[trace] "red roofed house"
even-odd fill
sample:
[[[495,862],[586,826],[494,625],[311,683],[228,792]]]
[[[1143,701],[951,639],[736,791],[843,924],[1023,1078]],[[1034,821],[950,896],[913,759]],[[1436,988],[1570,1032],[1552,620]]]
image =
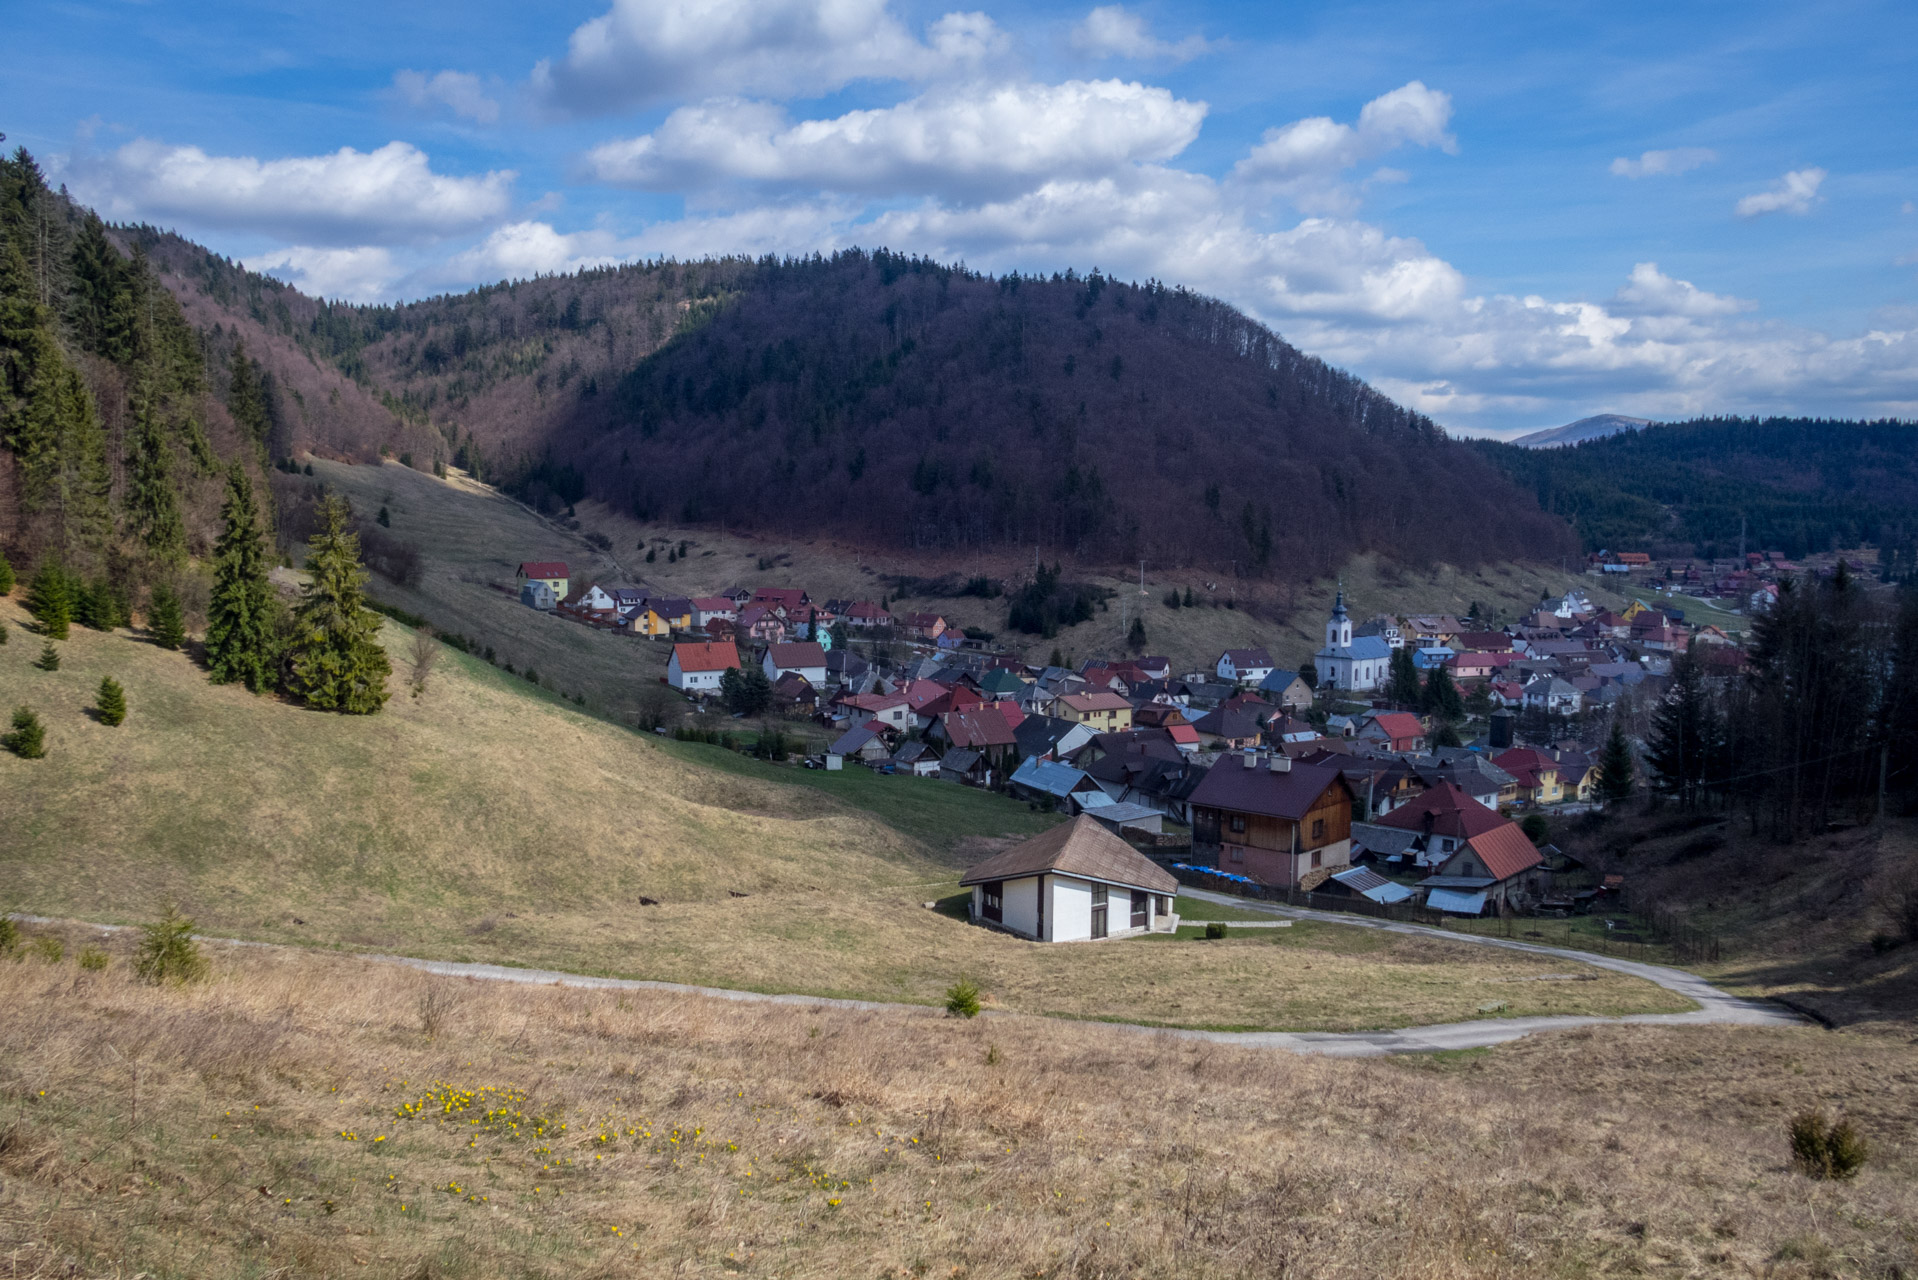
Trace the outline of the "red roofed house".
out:
[[[886,627],[893,625],[892,615],[876,603],[869,601],[856,601],[844,611],[844,619],[849,627],[867,629]]]
[[[1518,797],[1521,802],[1543,805],[1558,803],[1564,799],[1562,775],[1557,761],[1549,755],[1531,748],[1513,748],[1493,757],[1493,763],[1514,777],[1518,786]]]
[[[1420,833],[1413,845],[1422,866],[1436,866],[1474,837],[1491,831],[1501,824],[1509,824],[1509,819],[1474,799],[1454,783],[1442,781],[1373,819],[1375,825]]]
[[[810,603],[809,597],[803,589],[789,588],[758,588],[753,593],[750,603],[767,606],[783,619]]]
[[[1195,857],[1212,852],[1219,868],[1274,886],[1293,887],[1314,869],[1342,867],[1350,862],[1353,794],[1338,768],[1297,763],[1282,754],[1247,753],[1238,759],[1225,758],[1208,771],[1190,796]]]
[[[522,562],[517,569],[517,583],[522,587],[529,581],[544,582],[552,592],[554,602],[563,601],[569,593],[569,570],[565,562]]]
[[[1510,652],[1512,648],[1511,638],[1503,631],[1467,631],[1459,634],[1451,647],[1464,651],[1489,653]]]
[[[686,692],[718,691],[725,670],[740,666],[736,646],[730,641],[676,643],[668,665],[667,684]]]
[[[785,622],[769,605],[751,604],[741,610],[735,624],[737,633],[757,642],[769,644],[783,642],[787,631]]]
[[[729,598],[724,596],[697,597],[691,601],[694,611],[694,626],[704,629],[714,620],[735,621],[738,616],[738,606]]]
[[[905,630],[910,637],[934,642],[949,629],[945,618],[935,613],[910,613],[896,616],[896,624]]]
[[[1540,897],[1545,874],[1542,857],[1516,823],[1503,819],[1499,825],[1472,837],[1436,867],[1423,883],[1427,889],[1427,905],[1460,914],[1473,915],[1506,907],[1521,908]]]
[[[875,720],[885,727],[902,734],[914,727],[914,717],[909,701],[904,695],[895,694],[863,694],[841,696],[837,705],[850,710],[854,719]]]
[[[826,681],[826,658],[824,648],[815,641],[794,643],[776,643],[769,646],[762,662],[762,668],[769,681],[775,681],[788,672],[799,674],[817,687]]]
[[[1425,729],[1417,716],[1406,712],[1382,712],[1369,714],[1355,736],[1362,740],[1377,742],[1396,752],[1409,752],[1422,750],[1425,743]]]
[[[951,748],[975,751],[988,760],[997,763],[1016,750],[1015,723],[1004,713],[1010,704],[995,703],[966,710],[948,712],[938,718],[933,734],[944,739]]]

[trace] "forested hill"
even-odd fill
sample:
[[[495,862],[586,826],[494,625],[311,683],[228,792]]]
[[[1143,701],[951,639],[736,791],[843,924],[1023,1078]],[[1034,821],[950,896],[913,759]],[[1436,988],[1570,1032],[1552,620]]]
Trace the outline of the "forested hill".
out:
[[[213,386],[203,343],[142,252],[125,253],[115,234],[90,213],[50,190],[32,157],[22,151],[0,161],[0,549],[22,572],[51,555],[91,587],[102,584],[124,605],[144,585],[175,579],[190,555],[209,550],[217,524],[222,474],[230,459],[241,459],[258,472],[266,455],[256,446],[264,429],[256,368],[241,357],[233,411]]]
[[[55,543],[92,561],[154,520],[133,511],[159,466],[176,494],[188,547],[207,546],[223,459],[283,460],[309,450],[346,460],[461,465],[550,510],[592,496],[643,517],[788,533],[821,533],[870,545],[964,549],[1008,545],[1109,563],[1138,559],[1295,579],[1325,574],[1364,550],[1415,563],[1560,558],[1573,537],[1474,449],[1218,302],[1159,284],[1122,284],[1100,274],[995,278],[881,250],[790,260],[731,258],[639,264],[503,284],[400,306],[327,304],[154,227],[109,226],[46,187],[25,153],[11,162],[13,298],[1,494],[13,523],[0,537],[28,562]],[[27,332],[41,332],[89,393],[94,418],[56,450],[71,474],[52,485],[45,448],[19,433],[28,384]],[[148,402],[164,444],[135,467],[129,425]]]
[[[1414,560],[1554,559],[1570,550],[1571,536],[1474,452],[1352,377],[1304,355],[1226,305],[1181,291],[1090,276],[993,278],[883,251],[784,261],[736,259],[641,264],[496,286],[392,308],[323,305],[178,243],[156,247],[194,302],[245,308],[286,340],[351,375],[405,418],[416,465],[428,465],[419,429],[431,425],[439,457],[477,470],[534,502],[562,506],[588,494],[645,517],[783,532],[821,532],[877,545],[961,548],[1009,544],[1120,562],[1140,557],[1258,574],[1313,576],[1365,549]],[[294,444],[355,456],[314,417],[298,427]]]
[[[1918,538],[1918,424],[1889,421],[1717,418],[1659,425],[1558,449],[1538,450],[1482,441],[1475,446],[1548,510],[1570,521],[1587,548],[1721,556],[1737,553],[1742,539],[1748,550],[1781,550],[1794,558],[1818,551],[1877,543],[1909,563],[1913,541]]]

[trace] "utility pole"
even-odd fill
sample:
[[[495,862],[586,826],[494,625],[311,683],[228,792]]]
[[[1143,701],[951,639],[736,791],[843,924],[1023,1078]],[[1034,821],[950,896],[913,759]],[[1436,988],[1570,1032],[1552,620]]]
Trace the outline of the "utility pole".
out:
[[[1877,803],[1877,821],[1882,824],[1886,814],[1886,798],[1889,748],[1888,744],[1881,748]]]
[[[1145,570],[1146,562],[1143,558],[1140,562],[1140,593],[1143,598],[1147,594],[1145,580]]]

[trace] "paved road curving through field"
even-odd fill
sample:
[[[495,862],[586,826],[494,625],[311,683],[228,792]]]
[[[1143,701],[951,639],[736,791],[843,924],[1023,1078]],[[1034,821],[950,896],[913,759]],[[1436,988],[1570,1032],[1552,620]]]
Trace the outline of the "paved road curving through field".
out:
[[[1536,1032],[1602,1024],[1801,1026],[1810,1021],[1775,1003],[1730,996],[1685,970],[1515,940],[1455,933],[1417,925],[1260,902],[1186,888],[1181,896],[1269,913],[1278,918],[1303,919],[1508,949],[1607,969],[1648,981],[1691,999],[1699,1007],[1689,1012],[1614,1016],[1573,1015],[1496,1018],[1393,1030],[1350,1032],[1241,1032],[1170,1028],[1116,1022],[1104,1024],[1124,1031],[1336,1057],[1364,1057],[1491,1047]],[[648,980],[621,979],[471,962],[439,961],[389,955],[360,955],[360,959],[412,968],[442,976],[589,989],[649,990],[795,1007],[929,1013],[928,1006],[717,988]],[[306,950],[277,944],[208,939],[233,945],[279,950]],[[986,1015],[994,1018],[1043,1016],[993,1011]],[[15,915],[22,922],[63,923],[38,917]],[[118,932],[127,926],[94,926]]]

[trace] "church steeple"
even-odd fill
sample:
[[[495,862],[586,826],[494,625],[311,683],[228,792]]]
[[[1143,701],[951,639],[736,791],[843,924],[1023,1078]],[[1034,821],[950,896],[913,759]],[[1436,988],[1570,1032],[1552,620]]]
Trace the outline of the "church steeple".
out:
[[[1334,649],[1350,648],[1352,636],[1352,628],[1344,600],[1342,583],[1336,595],[1335,605],[1325,630],[1327,648]]]

